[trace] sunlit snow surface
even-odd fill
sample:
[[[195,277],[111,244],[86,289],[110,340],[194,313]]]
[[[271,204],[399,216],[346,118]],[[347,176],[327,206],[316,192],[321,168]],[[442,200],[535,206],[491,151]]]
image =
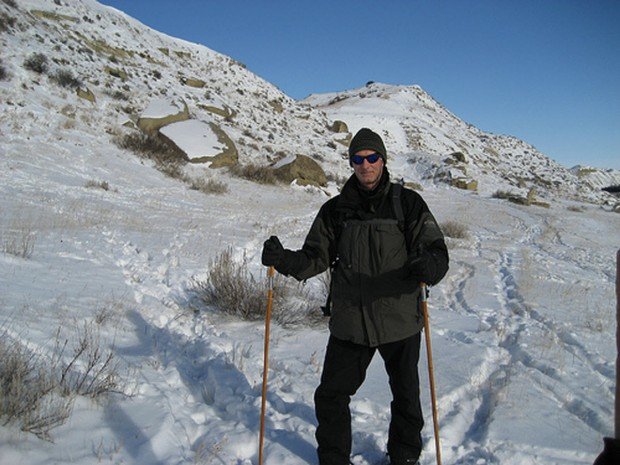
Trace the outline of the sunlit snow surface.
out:
[[[205,279],[211,261],[230,246],[235,260],[246,260],[257,279],[266,280],[259,256],[264,239],[276,233],[287,248],[299,248],[320,206],[339,190],[332,181],[326,189],[260,185],[200,166],[189,167],[190,175],[210,177],[229,186],[226,195],[205,195],[155,170],[152,164],[116,147],[107,129],[118,128],[119,113],[94,111],[116,104],[100,92],[97,107],[22,69],[21,63],[30,50],[10,49],[4,57],[12,80],[0,82],[0,228],[2,243],[13,235],[32,238],[33,250],[29,259],[0,252],[0,325],[11,339],[42,355],[52,355],[58,332],[69,338],[87,322],[96,322],[103,348],[112,347],[119,363],[122,391],[97,402],[78,397],[68,422],[51,431],[52,443],[20,431],[12,424],[0,426],[0,465],[100,464],[257,464],[264,331],[263,322],[242,322],[198,303],[193,292],[196,280]],[[423,167],[409,161],[414,155],[397,151],[406,139],[393,122],[382,116],[390,132],[388,166],[395,174],[423,184],[422,194],[440,223],[453,220],[467,227],[469,238],[448,240],[452,264],[444,281],[431,290],[430,309],[443,458],[445,464],[590,464],[602,448],[602,436],[612,435],[615,346],[615,255],[619,244],[620,216],[596,204],[545,197],[551,208],[519,206],[490,196],[504,185],[487,175],[480,193],[463,192],[423,179]],[[319,380],[328,333],[327,320],[315,327],[272,325],[264,464],[315,464],[313,393]],[[372,363],[365,383],[352,401],[354,464],[363,465],[378,463],[385,455],[390,394],[379,356]],[[330,152],[323,137],[295,125],[288,153],[298,153],[307,139],[324,150],[325,163],[341,177],[350,172],[346,161]],[[425,414],[423,465],[435,463],[425,351],[419,365]],[[324,285],[318,278],[303,285],[311,299],[322,302]],[[349,122],[353,131],[373,109],[362,106]],[[259,81],[247,79],[249,91],[276,92]],[[106,17],[111,12],[88,1],[79,3]],[[124,24],[108,30],[131,42]],[[180,41],[162,36],[160,45],[180,46]],[[42,2],[17,2],[33,10]],[[73,119],[58,110],[68,105]],[[374,113],[388,114],[387,106]],[[108,191],[96,186],[108,182]]]

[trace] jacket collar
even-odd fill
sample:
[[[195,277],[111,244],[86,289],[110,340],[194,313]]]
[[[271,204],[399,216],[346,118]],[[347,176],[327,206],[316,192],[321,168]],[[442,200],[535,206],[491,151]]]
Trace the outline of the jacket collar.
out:
[[[385,166],[378,186],[373,191],[368,191],[362,188],[354,173],[345,184],[339,197],[338,210],[345,211],[350,213],[357,212],[374,212],[386,196],[389,190],[390,184],[390,174]]]

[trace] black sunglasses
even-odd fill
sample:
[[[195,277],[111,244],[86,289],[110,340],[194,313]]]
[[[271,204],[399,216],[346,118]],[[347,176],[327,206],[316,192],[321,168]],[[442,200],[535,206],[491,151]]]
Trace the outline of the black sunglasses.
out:
[[[356,155],[351,156],[351,162],[357,165],[359,165],[363,164],[364,160],[368,161],[371,165],[377,162],[381,157],[381,155],[377,153],[373,153],[371,154],[366,156]]]

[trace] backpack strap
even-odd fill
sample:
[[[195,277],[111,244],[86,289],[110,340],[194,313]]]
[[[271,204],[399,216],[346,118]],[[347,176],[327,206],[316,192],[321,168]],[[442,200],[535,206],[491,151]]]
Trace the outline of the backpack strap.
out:
[[[392,205],[398,224],[399,229],[403,232],[405,231],[405,219],[401,200],[402,184],[398,183],[392,183]]]

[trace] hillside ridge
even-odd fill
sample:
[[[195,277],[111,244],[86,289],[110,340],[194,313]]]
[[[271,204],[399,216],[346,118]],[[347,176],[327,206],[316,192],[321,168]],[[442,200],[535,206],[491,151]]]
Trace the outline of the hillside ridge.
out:
[[[391,85],[372,82],[360,88],[336,93],[313,95],[298,102],[249,70],[241,63],[206,47],[160,33],[119,11],[90,0],[79,0],[69,3],[56,0],[21,0],[15,9],[2,2],[0,8],[10,25],[0,36],[3,47],[2,60],[8,77],[0,85],[6,118],[28,119],[33,109],[45,106],[53,122],[59,112],[71,116],[84,131],[104,131],[112,136],[129,131],[154,99],[182,100],[188,109],[188,117],[201,121],[234,144],[237,163],[273,164],[290,155],[300,154],[310,156],[337,180],[349,175],[346,148],[352,134],[365,124],[381,132],[391,155],[390,169],[395,177],[419,183],[440,183],[471,188],[488,195],[500,189],[523,195],[535,189],[539,196],[549,199],[558,196],[601,204],[614,204],[615,198],[600,188],[620,183],[620,172],[615,170],[567,169],[547,157],[528,143],[511,136],[489,134],[463,121],[417,85]],[[48,59],[49,69],[40,75],[24,68],[24,64],[35,53]],[[73,76],[75,89],[54,85],[51,78],[63,74]],[[64,98],[65,104],[58,109],[51,100],[51,94]],[[335,130],[335,121],[343,121],[347,126]],[[81,112],[91,116],[80,119]]]

